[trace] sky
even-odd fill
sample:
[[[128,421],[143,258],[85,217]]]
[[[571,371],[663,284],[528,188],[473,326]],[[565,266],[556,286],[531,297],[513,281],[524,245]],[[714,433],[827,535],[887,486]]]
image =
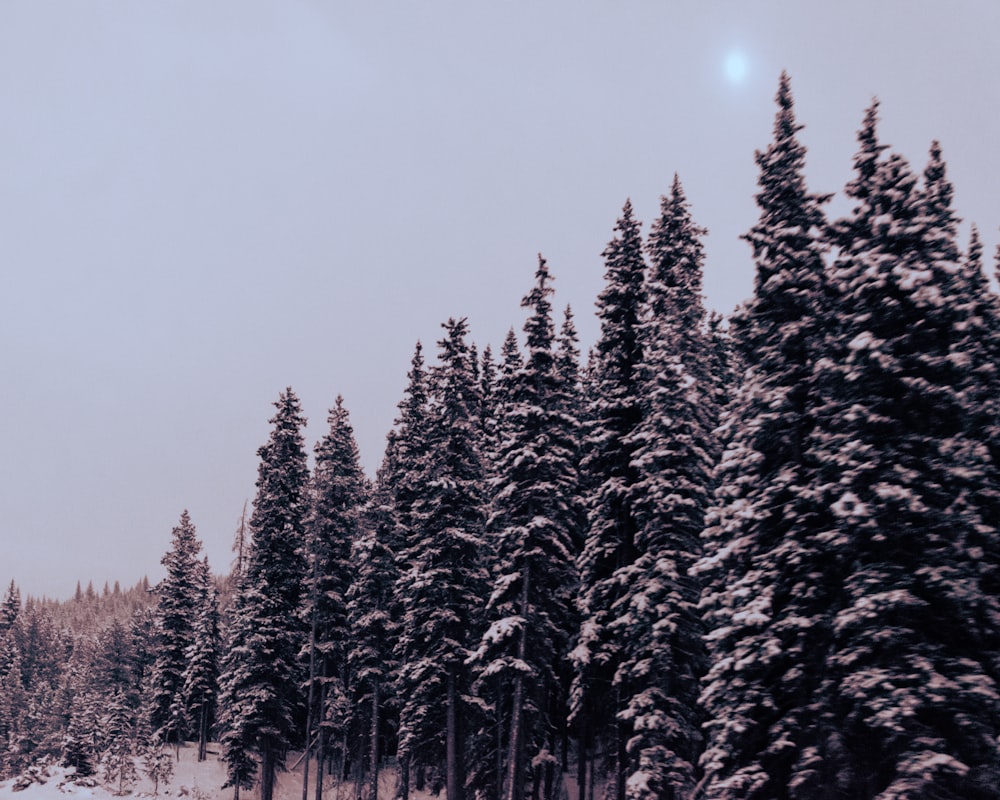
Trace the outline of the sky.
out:
[[[742,234],[755,222],[756,152],[770,143],[779,73],[791,76],[811,190],[838,193],[850,176],[856,131],[874,95],[881,99],[880,137],[922,171],[932,139],[941,141],[960,217],[979,226],[989,254],[1000,241],[1000,47],[1000,4],[993,2],[589,2],[320,2],[316,0],[176,0],[172,3],[3,1],[0,13],[0,583],[15,579],[24,594],[68,598],[78,582],[159,580],[172,529],[187,508],[215,572],[228,572],[233,536],[245,502],[253,500],[258,458],[279,392],[290,385],[303,403],[310,452],[339,393],[350,411],[365,469],[375,475],[418,338],[433,361],[443,320],[465,316],[480,350],[524,323],[519,301],[531,286],[539,252],[555,275],[556,307],[572,304],[585,350],[598,334],[593,304],[604,280],[601,254],[627,197],[647,229],[677,172],[697,222],[707,228],[705,289],[708,305],[726,314],[752,291],[753,266]],[[850,210],[841,195],[828,206],[834,217]]]

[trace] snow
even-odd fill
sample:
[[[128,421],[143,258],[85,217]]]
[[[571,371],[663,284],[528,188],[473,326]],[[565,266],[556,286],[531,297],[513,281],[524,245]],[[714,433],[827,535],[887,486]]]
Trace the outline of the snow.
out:
[[[165,800],[231,800],[234,791],[230,788],[222,789],[225,778],[225,765],[218,760],[218,744],[209,745],[209,758],[200,764],[197,760],[197,744],[189,743],[180,749],[180,761],[175,763],[174,776],[168,784],[160,783],[158,798]],[[35,782],[21,792],[14,789],[15,779],[0,782],[0,800],[115,800],[114,787],[105,786],[95,775],[94,786],[78,785],[71,782],[73,770],[60,766],[50,766],[43,771],[44,784]],[[288,753],[287,765],[290,771],[278,774],[274,795],[275,800],[301,800],[303,766],[300,761],[300,753]],[[328,776],[324,794],[325,800],[353,800],[356,794],[354,783],[336,785]],[[399,779],[398,771],[388,766],[380,774],[379,798],[395,797]],[[149,799],[153,797],[151,782],[144,775],[125,797]],[[241,791],[241,800],[259,800],[259,789]],[[431,800],[432,796],[429,791],[417,792],[411,788],[411,800]],[[309,796],[313,797],[315,769],[315,763],[311,767]],[[141,776],[141,765],[137,763]]]

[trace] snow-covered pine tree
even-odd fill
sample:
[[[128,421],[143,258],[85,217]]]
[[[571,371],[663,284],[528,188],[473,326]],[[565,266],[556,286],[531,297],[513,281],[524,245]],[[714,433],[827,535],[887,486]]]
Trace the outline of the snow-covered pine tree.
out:
[[[349,416],[342,397],[338,396],[328,416],[329,432],[315,445],[315,462],[310,489],[310,507],[306,522],[306,550],[309,563],[303,616],[311,628],[308,659],[312,667],[309,679],[317,683],[308,693],[315,701],[315,708],[308,709],[315,728],[317,770],[322,773],[331,743],[343,743],[347,728],[346,718],[348,682],[347,657],[350,641],[347,619],[347,595],[355,568],[351,561],[351,549],[360,532],[360,518],[370,489],[360,465],[360,458]],[[312,740],[314,735],[311,729],[307,734]]]
[[[637,373],[643,418],[626,441],[633,449],[632,465],[636,472],[632,509],[636,523],[633,564],[622,566],[625,589],[618,613],[608,626],[619,641],[624,655],[613,682],[625,704],[619,719],[629,726],[627,794],[633,800],[670,800],[688,796],[696,784],[696,767],[701,741],[697,703],[700,678],[705,670],[702,621],[698,609],[700,582],[691,570],[701,555],[701,535],[711,496],[711,471],[718,453],[713,433],[717,420],[710,344],[707,340],[702,296],[703,248],[701,240],[706,231],[694,223],[679,178],[675,175],[670,194],[661,198],[661,215],[652,227],[646,248],[650,264],[641,334],[643,358]]]
[[[521,304],[532,311],[525,325],[527,354],[524,366],[512,375],[491,511],[501,522],[493,525],[497,530],[497,572],[486,610],[488,627],[473,661],[486,690],[499,688],[502,696],[510,698],[510,717],[505,752],[507,800],[523,800],[529,770],[537,789],[551,769],[557,721],[550,716],[561,700],[557,669],[567,653],[575,618],[573,605],[577,581],[575,562],[580,518],[577,475],[578,421],[566,412],[567,400],[554,349],[555,332],[551,317],[551,277],[545,261],[540,256],[535,286]]]
[[[198,565],[198,598],[193,629],[193,639],[187,650],[183,692],[188,710],[195,728],[198,740],[198,761],[204,761],[207,756],[207,745],[214,720],[218,693],[220,639],[219,626],[219,614],[216,589],[206,556]]]
[[[376,479],[376,486],[364,516],[363,531],[354,544],[351,560],[355,572],[348,595],[348,624],[351,634],[348,658],[353,729],[358,736],[367,741],[367,756],[371,798],[377,798],[379,767],[390,726],[386,724],[386,709],[394,704],[392,684],[396,669],[394,650],[400,629],[394,592],[399,578],[395,555],[387,544],[391,540],[395,525],[392,491],[387,479],[394,473],[394,453],[391,441]],[[366,747],[358,746],[356,750],[360,758]]]
[[[261,800],[272,800],[277,771],[284,768],[284,760],[293,732],[293,715],[300,702],[299,690],[301,675],[298,657],[305,637],[299,613],[306,570],[303,556],[304,520],[308,505],[308,472],[302,432],[305,423],[296,394],[289,388],[279,396],[268,442],[257,451],[260,459],[254,508],[249,525],[253,541],[245,572],[234,603],[229,646],[223,668],[221,700],[228,785],[246,788],[254,773],[252,754],[259,756]]]
[[[184,677],[188,662],[188,651],[194,640],[194,627],[201,589],[200,578],[200,544],[188,511],[183,510],[178,525],[172,529],[171,547],[161,560],[167,574],[156,588],[157,601],[156,618],[157,637],[153,669],[151,723],[155,732],[159,731],[166,741],[180,742],[187,732],[179,722],[187,715],[178,713],[181,709],[173,708],[179,701],[183,707]]]
[[[632,505],[637,473],[632,463],[636,446],[630,439],[641,420],[642,411],[638,392],[639,368],[643,358],[640,334],[641,313],[645,303],[643,243],[630,201],[626,201],[615,235],[604,251],[606,285],[597,299],[602,332],[596,346],[596,363],[590,367],[593,373],[582,464],[583,479],[588,487],[588,526],[584,547],[578,561],[581,584],[581,626],[572,657],[575,670],[571,701],[572,715],[584,742],[594,735],[604,744],[608,763],[615,765],[615,800],[625,800],[625,735],[618,715],[626,704],[612,683],[622,661],[622,644],[612,625],[628,589],[629,569],[634,560],[637,525]]]
[[[991,464],[985,443],[968,434],[968,396],[977,386],[969,368],[979,360],[963,330],[968,321],[968,299],[955,237],[956,222],[939,152],[934,148],[922,188],[902,156],[871,157],[885,149],[877,144],[875,105],[865,115],[855,177],[846,189],[856,208],[832,229],[838,252],[831,272],[838,314],[838,349],[820,366],[826,403],[811,445],[823,477],[817,493],[833,514],[826,535],[828,560],[836,565],[832,651],[826,660],[827,693],[835,699],[830,737],[824,754],[839,796],[893,800],[917,797],[1000,798],[1000,689],[996,680],[1000,598],[985,589],[984,576],[995,568],[997,527],[984,524],[977,496],[990,481]],[[809,777],[820,797],[819,775]]]
[[[498,375],[497,365],[493,358],[492,349],[488,344],[483,351],[480,363],[479,374],[479,424],[484,466],[490,478],[495,470],[495,456],[498,444],[497,439],[497,430],[498,422],[497,413],[496,394]]]
[[[808,192],[803,174],[805,149],[799,141],[788,75],[782,74],[779,84],[773,142],[757,154],[760,219],[745,237],[752,245],[756,271],[754,296],[736,313],[732,322],[741,376],[721,428],[727,444],[716,474],[718,489],[706,519],[705,558],[698,568],[704,579],[702,607],[708,629],[707,644],[711,665],[702,685],[701,702],[705,715],[706,748],[701,759],[704,798],[823,798],[835,778],[818,765],[828,740],[821,726],[830,704],[817,696],[832,635],[833,595],[838,589],[829,571],[840,543],[827,536],[828,522],[817,517],[812,488],[815,478],[808,449],[818,401],[813,369],[825,353],[829,316],[824,260],[824,198]]]
[[[4,636],[11,629],[21,610],[21,601],[20,592],[14,580],[12,579],[0,605],[0,637]]]
[[[166,744],[160,732],[151,725],[151,713],[155,707],[150,699],[140,710],[134,733],[135,742],[134,749],[142,771],[153,783],[153,795],[158,796],[160,783],[168,783],[173,775],[175,755],[179,757],[179,750],[175,750]]]
[[[439,361],[431,374],[432,397],[426,443],[422,492],[412,505],[412,538],[404,553],[399,592],[404,604],[403,630],[400,641],[401,748],[410,756],[413,766],[444,767],[448,800],[461,800],[465,781],[463,764],[465,699],[468,689],[467,659],[479,641],[481,608],[487,591],[486,569],[482,563],[484,503],[483,470],[478,445],[475,415],[478,399],[466,337],[467,321],[453,319],[445,323],[446,335],[439,343]]]
[[[396,560],[397,581],[393,595],[393,612],[401,627],[408,587],[400,577],[410,569],[408,558],[417,536],[413,505],[422,494],[427,473],[429,417],[429,387],[421,343],[417,341],[411,362],[405,394],[398,407],[400,412],[388,437],[386,455],[380,476],[382,484],[391,491],[391,509],[387,509],[386,521],[390,526],[385,539]],[[397,669],[394,679],[393,694],[400,699],[398,734],[398,755],[401,781],[399,793],[401,800],[408,800],[411,757],[407,727],[401,707],[405,684],[401,670]],[[400,667],[407,657],[402,639],[399,635],[394,642],[394,659]]]
[[[102,768],[102,778],[110,784],[116,784],[113,791],[115,795],[120,796],[127,794],[138,779],[134,761],[134,743],[133,739],[134,721],[131,709],[123,692],[118,688],[111,696],[106,710],[101,719],[103,741]]]

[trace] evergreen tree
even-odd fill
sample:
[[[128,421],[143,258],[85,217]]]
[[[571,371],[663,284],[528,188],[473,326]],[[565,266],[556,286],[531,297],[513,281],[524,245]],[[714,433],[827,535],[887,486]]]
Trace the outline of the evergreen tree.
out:
[[[643,418],[626,442],[634,449],[632,465],[636,472],[632,511],[635,517],[634,562],[624,568],[625,589],[619,612],[609,628],[619,641],[624,655],[613,682],[625,703],[619,717],[630,729],[627,747],[629,761],[628,796],[637,800],[685,798],[694,787],[699,746],[698,682],[705,669],[701,619],[697,608],[701,584],[692,573],[701,552],[700,538],[711,493],[710,476],[717,452],[712,432],[716,425],[715,398],[702,299],[703,229],[694,224],[679,179],[675,176],[670,194],[661,199],[661,217],[653,224],[647,245],[650,267],[641,337],[643,356],[638,376]]]
[[[397,579],[392,602],[394,617],[400,621],[400,634],[394,642],[395,660],[401,667],[394,677],[394,693],[402,700],[406,691],[401,666],[409,656],[402,639],[402,624],[409,587],[401,578],[411,570],[410,555],[420,554],[416,544],[418,533],[413,506],[422,495],[428,469],[430,416],[428,379],[421,344],[417,342],[408,375],[408,386],[399,407],[400,413],[388,438],[386,454],[381,475],[382,484],[391,491],[391,508],[387,509],[385,523],[390,526],[385,541],[395,556]],[[400,798],[408,799],[411,761],[410,743],[400,706],[398,757],[401,777]],[[418,756],[414,763],[422,765],[424,761]]]
[[[348,595],[348,625],[351,635],[348,663],[351,679],[351,707],[357,735],[367,740],[370,788],[370,798],[377,798],[379,766],[390,727],[386,724],[386,710],[393,703],[392,684],[396,669],[394,650],[399,630],[394,593],[399,577],[395,556],[387,544],[394,529],[392,490],[386,479],[392,474],[394,455],[390,448],[379,471],[373,496],[366,512],[364,530],[354,543],[351,560],[355,573]]]
[[[198,761],[204,761],[207,757],[207,745],[211,728],[214,720],[218,690],[220,640],[217,594],[206,557],[200,562],[198,572],[198,598],[193,629],[193,639],[186,652],[183,692],[187,708],[196,727],[198,738]]]
[[[479,382],[480,410],[479,414],[480,434],[482,443],[481,447],[489,478],[494,474],[496,453],[498,446],[498,426],[497,393],[498,369],[494,361],[491,347],[487,345],[483,352],[479,372]]]
[[[339,395],[328,416],[329,432],[315,447],[316,461],[310,488],[311,504],[306,526],[306,543],[310,565],[305,615],[311,625],[310,660],[312,667],[309,681],[317,681],[310,691],[317,704],[316,710],[310,709],[319,731],[316,748],[318,768],[322,771],[328,742],[343,742],[347,724],[346,713],[348,684],[347,655],[350,641],[347,620],[347,595],[354,569],[351,559],[351,549],[360,532],[360,518],[368,491],[347,409]]]
[[[0,637],[4,636],[12,627],[20,612],[21,608],[21,601],[20,592],[14,580],[11,580],[10,584],[0,605]]]
[[[196,618],[200,591],[199,556],[201,546],[187,510],[181,513],[179,524],[173,529],[171,548],[164,556],[161,562],[166,569],[166,577],[156,586],[157,604],[156,618],[157,639],[153,672],[151,723],[155,731],[160,731],[165,741],[181,742],[186,732],[182,722],[187,716],[183,700],[184,677],[188,662],[188,652],[194,640],[194,623]]]
[[[567,653],[574,618],[573,601],[577,583],[575,566],[578,514],[577,503],[577,420],[567,414],[564,389],[554,353],[555,333],[551,317],[549,273],[545,260],[539,257],[535,288],[521,302],[532,313],[525,325],[527,362],[511,377],[505,425],[508,432],[501,446],[492,511],[501,521],[498,527],[498,572],[486,610],[489,625],[475,658],[484,679],[499,683],[502,694],[510,697],[509,741],[506,746],[506,799],[522,800],[529,764],[533,765],[536,788],[542,779],[542,765],[551,763],[556,721],[549,716],[559,700],[558,666]]]
[[[632,436],[643,417],[637,387],[643,350],[640,335],[641,314],[645,303],[643,246],[638,222],[634,218],[631,203],[627,201],[615,228],[617,234],[604,251],[606,284],[597,301],[602,333],[597,345],[583,463],[584,479],[590,487],[588,529],[585,544],[579,559],[582,624],[572,656],[575,669],[571,709],[585,742],[592,732],[611,731],[609,756],[616,769],[615,798],[625,800],[625,734],[618,714],[625,709],[625,699],[612,683],[622,661],[622,644],[613,626],[628,587],[629,569],[636,557],[635,538],[638,525],[634,513],[634,487],[638,478],[633,462],[635,446]]]
[[[87,777],[95,774],[94,734],[98,727],[97,710],[97,700],[91,693],[80,693],[74,698],[69,721],[62,743],[62,762],[65,766],[73,768],[76,776]]]
[[[119,689],[112,694],[109,704],[101,722],[104,742],[102,761],[102,778],[110,784],[115,784],[114,795],[121,796],[127,794],[134,785],[138,778],[133,757],[133,732],[134,726],[132,713],[123,692]]]
[[[430,410],[422,495],[412,505],[414,537],[402,556],[406,567],[399,584],[404,606],[403,629],[400,641],[401,667],[401,745],[416,766],[445,767],[448,800],[461,800],[464,783],[462,721],[468,686],[466,661],[479,638],[479,613],[485,596],[486,572],[480,561],[483,539],[483,470],[478,447],[475,413],[478,402],[464,320],[446,322],[446,337],[440,341],[439,363],[432,373],[434,400]]]
[[[829,324],[828,291],[824,271],[823,198],[808,192],[803,175],[805,149],[798,140],[789,80],[783,73],[779,84],[773,143],[757,153],[760,218],[746,237],[752,246],[756,270],[754,297],[733,318],[738,363],[744,365],[738,389],[721,426],[727,445],[717,473],[718,491],[707,521],[703,605],[708,630],[707,643],[712,666],[703,682],[701,700],[706,716],[706,748],[702,758],[704,796],[714,798],[823,798],[836,777],[817,765],[829,739],[820,722],[830,703],[818,693],[832,634],[832,608],[838,584],[830,568],[837,542],[829,540],[814,500],[815,473],[808,450],[819,403],[813,368],[824,357]]]
[[[221,700],[225,731],[224,740],[229,786],[246,787],[254,773],[250,756],[255,753],[260,759],[261,800],[271,800],[278,770],[283,769],[285,756],[293,735],[294,715],[299,702],[299,678],[298,657],[304,638],[299,616],[305,567],[303,554],[308,475],[302,433],[305,423],[297,398],[290,388],[280,395],[269,441],[257,451],[260,459],[254,508],[249,527],[254,541],[233,611],[230,645],[224,661]]]
[[[827,662],[828,693],[836,698],[831,726],[836,732],[833,760],[839,791],[858,798],[999,797],[1000,755],[997,746],[1000,693],[996,672],[1000,603],[990,587],[995,575],[998,531],[983,522],[982,488],[996,486],[985,442],[969,435],[969,396],[978,386],[968,367],[982,360],[967,335],[969,298],[955,238],[956,224],[939,149],[934,146],[922,189],[901,155],[870,158],[878,151],[874,105],[865,118],[855,176],[846,193],[856,204],[851,214],[832,228],[839,251],[832,272],[837,290],[838,350],[821,366],[825,404],[814,444],[821,470],[820,493],[833,515],[828,528],[838,547],[834,562],[838,571],[832,650]]]

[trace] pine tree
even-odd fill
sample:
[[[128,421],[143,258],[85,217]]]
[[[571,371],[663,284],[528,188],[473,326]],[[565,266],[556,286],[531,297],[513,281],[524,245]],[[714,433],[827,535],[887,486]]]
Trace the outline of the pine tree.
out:
[[[305,423],[297,398],[290,388],[280,395],[269,441],[257,451],[260,459],[254,508],[249,525],[254,542],[234,606],[229,649],[224,661],[221,701],[225,731],[224,740],[229,786],[246,787],[255,772],[250,757],[254,753],[260,758],[261,800],[271,800],[278,770],[283,769],[285,756],[293,735],[294,714],[299,702],[299,654],[304,638],[298,614],[302,601],[302,586],[306,570],[303,554],[308,475],[302,433]]]
[[[978,386],[968,367],[982,360],[966,333],[969,299],[955,239],[956,224],[939,149],[934,145],[922,188],[903,157],[893,153],[876,160],[875,106],[866,115],[854,179],[846,192],[856,204],[851,214],[832,228],[839,249],[832,273],[837,292],[838,350],[821,366],[825,400],[814,444],[821,470],[820,496],[833,514],[828,529],[838,543],[836,586],[832,649],[826,667],[829,694],[836,698],[831,727],[836,731],[835,763],[838,789],[857,798],[999,797],[1000,755],[996,747],[1000,702],[995,666],[1000,643],[1000,601],[988,588],[996,563],[997,529],[983,523],[982,488],[996,485],[985,443],[969,434],[969,396]]]
[[[399,579],[395,556],[388,545],[395,525],[391,486],[386,482],[393,471],[394,455],[390,447],[379,471],[373,496],[365,514],[364,530],[354,543],[351,560],[355,573],[348,595],[348,624],[351,634],[348,664],[351,677],[351,707],[357,733],[367,738],[370,788],[370,798],[377,798],[379,766],[383,751],[382,743],[391,727],[386,724],[386,711],[392,704],[392,684],[397,666],[393,657],[399,630],[394,591]]]
[[[819,403],[813,369],[824,356],[829,324],[829,293],[824,272],[823,197],[809,193],[803,176],[805,149],[798,140],[789,79],[784,73],[779,84],[773,142],[757,154],[760,218],[745,238],[752,244],[756,271],[754,296],[733,318],[738,363],[744,365],[737,391],[724,417],[722,432],[727,444],[717,473],[718,491],[706,521],[703,608],[709,631],[707,643],[712,666],[702,684],[701,702],[706,716],[706,749],[701,759],[705,798],[822,798],[836,783],[820,762],[829,737],[820,724],[831,702],[819,693],[832,633],[832,607],[837,586],[831,563],[839,542],[828,539],[813,500],[814,470],[808,450]]]
[[[74,697],[69,720],[62,743],[62,763],[66,766],[74,769],[76,777],[88,777],[95,773],[94,733],[98,728],[97,709],[97,699],[90,693],[81,692]]]
[[[115,784],[114,795],[121,796],[127,794],[138,779],[133,758],[133,733],[134,723],[129,705],[121,690],[116,690],[112,695],[106,711],[102,718],[102,727],[104,743],[102,762],[102,777],[108,783]]]
[[[573,601],[577,583],[575,563],[579,521],[577,467],[578,441],[577,420],[567,414],[563,382],[556,363],[550,301],[550,272],[540,256],[535,286],[521,303],[532,312],[525,326],[527,358],[523,367],[511,377],[505,425],[507,432],[500,451],[493,510],[498,520],[498,571],[486,610],[489,625],[475,658],[484,680],[499,683],[502,694],[510,697],[509,741],[506,746],[506,799],[523,799],[528,764],[532,764],[536,787],[541,784],[543,763],[550,771],[556,722],[550,716],[559,699],[558,666],[566,656],[574,618]]]
[[[661,216],[652,227],[647,246],[650,266],[644,319],[640,330],[643,355],[638,377],[643,417],[627,441],[634,450],[632,465],[637,472],[633,496],[635,561],[622,573],[628,576],[620,611],[609,627],[620,641],[624,656],[613,681],[625,703],[619,719],[630,727],[628,795],[636,800],[685,798],[694,787],[699,746],[698,682],[706,667],[698,607],[700,584],[692,570],[701,553],[700,537],[711,494],[711,472],[717,453],[714,439],[716,390],[713,384],[702,297],[703,246],[700,239],[707,232],[694,223],[679,180],[676,175],[669,195],[661,199]]]
[[[217,594],[206,557],[200,562],[198,572],[198,594],[193,631],[193,639],[187,650],[183,689],[186,706],[195,724],[198,738],[198,762],[207,759],[207,745],[215,714],[218,691],[220,638]]]
[[[12,627],[20,612],[21,608],[21,601],[20,592],[14,580],[11,580],[10,584],[0,605],[0,637],[4,636]]]
[[[194,640],[194,626],[200,590],[199,579],[199,554],[201,546],[187,510],[181,513],[179,524],[173,529],[171,548],[164,556],[161,562],[166,569],[166,577],[157,585],[157,640],[153,673],[151,723],[156,731],[160,731],[165,741],[181,742],[186,732],[183,723],[187,715],[183,700],[184,677],[188,661],[188,651]]]
[[[392,605],[395,618],[400,621],[400,634],[394,643],[394,659],[400,667],[394,677],[394,694],[402,700],[406,691],[401,667],[408,655],[401,636],[402,620],[409,588],[401,577],[411,570],[410,555],[418,553],[415,547],[418,535],[413,506],[422,495],[428,468],[430,415],[428,379],[421,345],[418,340],[411,362],[406,392],[399,406],[400,413],[388,438],[381,479],[382,485],[390,490],[391,508],[386,509],[387,545],[394,554],[398,584],[394,587]],[[402,800],[408,799],[411,761],[410,740],[406,733],[406,723],[400,706],[398,755],[401,780],[399,795]],[[423,763],[419,755],[415,763]]]
[[[478,400],[466,337],[467,325],[464,319],[445,323],[446,337],[439,342],[439,362],[432,374],[434,402],[430,410],[422,494],[412,505],[413,537],[404,553],[400,590],[404,605],[403,630],[400,641],[401,669],[401,748],[409,754],[413,766],[445,767],[449,800],[461,800],[464,783],[463,697],[468,693],[466,661],[479,638],[479,612],[485,595],[486,572],[480,561],[483,539],[483,469],[478,448],[475,414]]]
[[[617,234],[604,251],[606,285],[597,302],[602,331],[597,346],[583,464],[584,480],[589,486],[587,539],[579,559],[582,624],[572,656],[576,672],[573,685],[572,713],[584,742],[595,732],[613,731],[609,756],[616,769],[615,798],[625,800],[625,737],[618,715],[624,708],[624,699],[612,684],[622,660],[622,648],[612,624],[627,590],[628,570],[635,558],[636,521],[633,506],[634,486],[638,477],[632,464],[635,448],[630,438],[641,420],[642,412],[637,390],[642,354],[640,331],[641,315],[645,302],[645,265],[639,224],[634,218],[631,203],[627,201],[615,228]]]
[[[313,718],[317,724],[317,769],[323,769],[327,743],[343,741],[348,720],[344,717],[348,687],[347,656],[350,638],[347,622],[347,594],[355,568],[351,561],[351,549],[360,532],[360,519],[368,491],[347,409],[339,395],[328,416],[329,432],[315,447],[316,461],[310,488],[311,504],[306,525],[306,545],[310,563],[305,615],[311,627],[311,681],[315,678],[317,684],[310,693],[317,703]]]

